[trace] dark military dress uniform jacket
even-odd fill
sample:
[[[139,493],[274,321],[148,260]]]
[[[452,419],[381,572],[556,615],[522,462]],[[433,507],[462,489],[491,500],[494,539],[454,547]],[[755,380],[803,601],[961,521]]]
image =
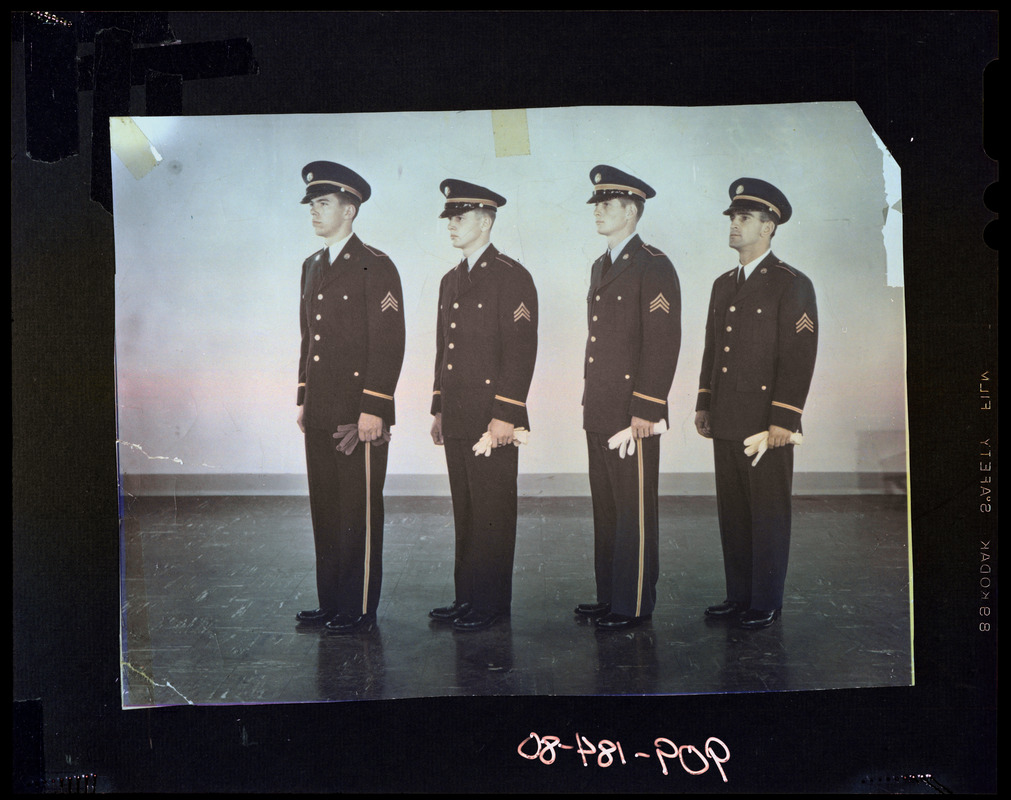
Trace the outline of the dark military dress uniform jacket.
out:
[[[508,614],[510,609],[517,515],[518,446],[511,444],[494,448],[488,456],[476,455],[472,449],[494,418],[530,430],[526,401],[536,359],[538,310],[537,295],[531,275],[523,266],[489,245],[469,273],[463,263],[448,272],[441,281],[437,327],[437,348],[431,413],[442,415],[442,430],[454,512],[455,540],[455,602],[468,603],[479,613]]]
[[[381,417],[387,427],[395,423],[394,393],[403,363],[405,340],[402,290],[398,272],[388,256],[364,243],[353,233],[333,265],[328,264],[322,249],[303,263],[301,285],[301,352],[299,370],[298,404],[304,405],[304,426],[336,431],[338,425],[356,423],[363,412]]]
[[[809,278],[770,253],[755,269],[739,291],[736,285],[736,268],[720,276],[713,284],[707,319],[705,345],[696,410],[709,410],[712,434],[715,439],[731,439],[739,442],[774,425],[796,432],[801,431],[801,417],[812,378],[817,348],[817,315],[815,291]]]
[[[630,617],[649,617],[654,609],[659,571],[658,489],[660,436],[652,436],[638,441],[634,456],[623,458],[607,444],[610,436],[629,427],[633,416],[656,422],[670,420],[667,401],[679,357],[681,334],[681,298],[677,274],[668,256],[635,236],[625,245],[616,262],[605,271],[607,252],[592,265],[588,306],[588,334],[584,364],[584,421],[588,450],[588,467],[594,518],[594,558],[597,602],[610,605],[612,613]]]
[[[389,256],[365,244],[353,233],[331,265],[323,250],[306,259],[302,267],[300,316],[301,348],[297,401],[303,408],[309,493],[315,545],[317,590],[321,609],[353,617],[376,611],[382,586],[383,494],[389,448],[385,443],[358,442],[350,454],[339,452],[333,435],[340,425],[357,425],[362,412],[380,417],[387,428],[395,423],[394,395],[403,361],[406,340],[400,277]]]
[[[493,418],[530,430],[526,400],[533,373],[537,348],[537,296],[532,277],[522,265],[489,245],[469,274],[464,265],[458,265],[444,276],[440,284],[435,372],[431,414],[442,413],[442,431],[445,438],[465,438],[476,444]]]
[[[774,425],[799,433],[801,418],[812,378],[816,354],[818,325],[815,294],[811,280],[770,253],[753,271],[741,288],[737,288],[736,268],[715,279],[707,319],[705,344],[696,411],[708,410],[714,446],[716,488],[728,600],[765,612],[782,608],[792,526],[791,502],[794,446],[770,449],[756,466],[745,452],[744,439]]]
[[[659,250],[644,243],[637,234],[626,245],[615,264],[603,275],[606,253],[592,265],[590,289],[587,298],[588,334],[584,364],[584,389],[583,402],[585,430],[609,436],[629,426],[632,415],[655,422],[662,420],[669,423],[667,397],[672,385],[679,355],[681,335],[680,317],[681,303],[678,278],[670,259]]]

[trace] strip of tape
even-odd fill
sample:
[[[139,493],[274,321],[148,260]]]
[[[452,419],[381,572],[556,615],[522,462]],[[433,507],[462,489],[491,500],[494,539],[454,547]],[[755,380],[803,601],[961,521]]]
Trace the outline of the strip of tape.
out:
[[[525,109],[513,109],[509,110],[492,110],[492,123],[496,157],[502,157],[520,155],[530,155],[530,149],[527,116]]]
[[[110,117],[110,147],[134,177],[139,180],[161,162],[162,158],[143,132],[130,117]]]

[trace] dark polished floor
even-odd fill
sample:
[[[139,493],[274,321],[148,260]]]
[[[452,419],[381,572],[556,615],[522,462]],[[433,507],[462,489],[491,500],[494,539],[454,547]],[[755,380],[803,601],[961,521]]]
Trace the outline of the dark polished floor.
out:
[[[428,609],[452,600],[453,531],[449,498],[388,497],[383,592],[376,632],[342,637],[297,629],[294,613],[317,604],[307,497],[145,497],[124,501],[122,635],[124,706],[293,702],[465,695],[691,694],[909,685],[912,681],[909,563],[905,495],[796,497],[790,569],[782,619],[771,628],[751,633],[704,619],[703,608],[725,597],[713,497],[661,497],[661,573],[656,610],[650,623],[623,633],[601,633],[572,614],[576,603],[593,601],[591,505],[584,497],[521,498],[511,619],[483,632],[461,633],[427,619]]]

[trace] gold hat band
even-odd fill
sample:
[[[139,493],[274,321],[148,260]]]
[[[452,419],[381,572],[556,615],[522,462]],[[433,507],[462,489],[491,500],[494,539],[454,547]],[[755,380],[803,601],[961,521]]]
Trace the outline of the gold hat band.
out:
[[[336,186],[353,194],[361,200],[362,196],[360,192],[349,186],[335,181],[325,180],[318,180],[307,183],[307,187],[324,184]]]
[[[498,209],[498,205],[490,200],[486,199],[472,198],[455,198],[447,198],[446,205],[456,204],[475,203],[490,206]]]
[[[778,217],[782,218],[782,214],[778,208],[767,200],[756,196],[744,195],[737,195],[733,198],[734,202],[741,199],[754,201],[768,206]]]
[[[644,192],[633,187],[615,184],[598,184],[593,187],[595,193],[605,191],[611,191],[615,190],[624,192],[628,192],[640,196],[643,200],[647,199]]]

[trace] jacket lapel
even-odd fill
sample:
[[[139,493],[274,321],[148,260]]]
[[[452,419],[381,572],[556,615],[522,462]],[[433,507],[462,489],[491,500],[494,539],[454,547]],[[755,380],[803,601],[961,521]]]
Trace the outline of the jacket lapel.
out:
[[[770,267],[778,261],[771,250],[768,255],[754,268],[742,287],[738,290],[736,296],[741,297],[745,297],[757,291],[767,283],[768,279],[767,275]]]
[[[637,233],[624,247],[616,262],[611,266],[606,275],[599,277],[596,283],[598,289],[610,283],[618,277],[629,267],[632,262],[632,254],[638,250],[643,244],[640,237]],[[594,266],[594,272],[600,272],[603,262],[603,257]]]
[[[462,297],[475,289],[487,279],[489,271],[493,269],[494,261],[498,253],[494,245],[489,244],[479,260],[470,270],[469,276],[462,268],[457,270],[457,296]]]

